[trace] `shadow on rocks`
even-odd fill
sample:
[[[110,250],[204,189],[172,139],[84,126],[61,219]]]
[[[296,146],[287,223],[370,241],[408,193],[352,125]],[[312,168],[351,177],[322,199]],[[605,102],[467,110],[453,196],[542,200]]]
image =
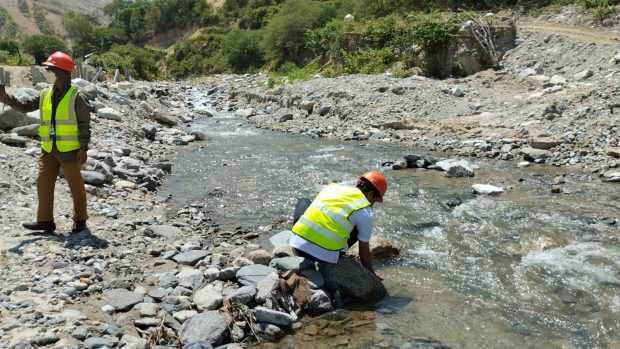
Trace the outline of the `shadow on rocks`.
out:
[[[14,254],[22,255],[24,246],[35,243],[38,241],[43,240],[53,241],[63,243],[65,248],[72,248],[70,249],[85,247],[89,246],[95,249],[106,249],[109,245],[107,240],[98,237],[94,235],[88,229],[81,232],[68,235],[59,234],[55,233],[35,232],[27,234],[29,236],[37,236],[23,241],[22,241],[17,245],[7,250]]]

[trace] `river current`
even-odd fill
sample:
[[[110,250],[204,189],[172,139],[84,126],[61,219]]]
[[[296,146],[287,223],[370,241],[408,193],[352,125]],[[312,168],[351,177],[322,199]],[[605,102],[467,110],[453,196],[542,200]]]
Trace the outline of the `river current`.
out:
[[[389,185],[384,204],[376,204],[373,233],[399,246],[403,252],[399,258],[378,263],[377,270],[383,277],[390,296],[373,306],[354,307],[316,318],[305,317],[300,330],[275,345],[281,347],[358,347],[412,348],[422,344],[460,348],[620,348],[620,191],[617,185],[570,174],[570,169],[536,165],[521,169],[514,162],[474,159],[465,159],[478,167],[474,178],[447,178],[439,171],[410,169],[395,171],[381,168],[382,163],[401,159],[408,154],[428,154],[422,151],[379,141],[366,144],[311,138],[254,128],[230,112],[215,111],[204,94],[194,91],[193,103],[211,111],[215,116],[196,121],[190,127],[207,133],[206,142],[192,144],[176,156],[172,173],[160,190],[160,196],[171,194],[170,207],[178,208],[193,202],[204,202],[213,213],[214,218],[222,227],[250,226],[262,232],[261,243],[288,226],[297,197],[313,197],[323,185],[335,181],[353,185],[357,175],[369,169],[380,169],[387,175]],[[476,183],[491,184],[507,189],[505,193],[493,197],[472,195],[471,185]],[[560,185],[563,193],[553,194],[550,190],[554,178],[569,173],[565,183]]]

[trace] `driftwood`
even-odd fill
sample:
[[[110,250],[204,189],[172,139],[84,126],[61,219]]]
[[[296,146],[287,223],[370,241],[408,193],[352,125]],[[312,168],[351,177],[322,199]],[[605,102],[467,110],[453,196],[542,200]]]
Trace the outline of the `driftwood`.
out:
[[[499,61],[499,57],[496,51],[492,33],[488,24],[485,19],[481,17],[475,18],[471,17],[471,19],[465,22],[463,28],[474,37],[479,44],[482,48],[489,56],[493,69],[497,70],[501,68]]]

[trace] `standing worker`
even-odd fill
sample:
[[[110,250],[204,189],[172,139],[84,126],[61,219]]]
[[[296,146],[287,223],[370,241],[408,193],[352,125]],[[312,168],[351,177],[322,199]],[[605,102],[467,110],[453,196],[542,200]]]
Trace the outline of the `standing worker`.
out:
[[[373,260],[369,245],[372,230],[373,214],[372,207],[375,202],[383,202],[383,197],[387,189],[387,182],[385,177],[382,173],[375,171],[369,171],[358,178],[355,188],[334,183],[324,187],[313,201],[304,198],[299,200],[295,208],[293,233],[289,240],[289,244],[299,256],[322,262],[337,263],[339,258],[351,246],[359,240],[359,253],[361,264],[380,280],[384,280],[373,270]]]
[[[55,75],[55,81],[53,87],[42,90],[38,96],[23,102],[18,101],[15,97],[7,94],[4,86],[0,86],[0,101],[16,110],[24,113],[40,109],[40,118],[39,135],[41,139],[42,154],[38,161],[38,174],[37,183],[38,203],[37,218],[35,222],[23,223],[23,227],[32,230],[50,233],[54,232],[56,228],[53,211],[55,182],[61,167],[70,189],[73,201],[74,211],[72,232],[76,233],[87,229],[87,210],[86,193],[83,179],[80,172],[80,166],[86,162],[88,146],[90,141],[90,107],[88,102],[71,83],[71,74],[75,67],[73,59],[67,53],[55,52],[42,64]]]

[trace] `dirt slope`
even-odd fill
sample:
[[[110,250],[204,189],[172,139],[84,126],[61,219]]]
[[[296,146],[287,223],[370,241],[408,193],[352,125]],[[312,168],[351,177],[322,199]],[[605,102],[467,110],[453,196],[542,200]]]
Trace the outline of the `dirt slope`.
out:
[[[63,14],[69,11],[73,11],[78,13],[91,14],[99,18],[102,23],[107,22],[103,15],[102,10],[105,5],[112,2],[112,0],[82,0],[78,1],[68,0],[25,0],[28,5],[29,9],[28,13],[22,13],[18,7],[16,0],[0,0],[0,6],[4,7],[17,24],[21,31],[22,35],[29,36],[27,35],[41,34],[33,15],[33,5],[36,5],[44,9],[47,13],[46,17],[52,24],[58,33],[63,33],[63,29],[61,23],[61,18]]]

